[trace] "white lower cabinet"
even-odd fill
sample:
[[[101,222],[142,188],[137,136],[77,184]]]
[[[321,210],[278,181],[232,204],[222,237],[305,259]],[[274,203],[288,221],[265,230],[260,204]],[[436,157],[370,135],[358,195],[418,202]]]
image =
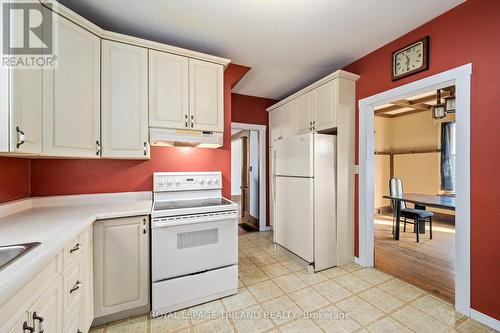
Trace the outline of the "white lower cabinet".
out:
[[[115,320],[135,314],[147,312],[149,307],[149,216],[139,216],[96,221],[94,227],[94,283],[95,323],[99,324],[111,320]]]

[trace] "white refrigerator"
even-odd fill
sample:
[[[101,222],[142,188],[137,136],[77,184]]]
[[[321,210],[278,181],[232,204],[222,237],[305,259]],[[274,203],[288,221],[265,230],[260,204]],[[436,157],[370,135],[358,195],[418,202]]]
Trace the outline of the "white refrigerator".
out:
[[[275,144],[275,172],[276,176],[275,193],[275,222],[273,226],[275,242],[303,259],[313,266],[315,271],[326,269],[337,265],[336,218],[336,136],[313,133],[309,133],[283,139]]]

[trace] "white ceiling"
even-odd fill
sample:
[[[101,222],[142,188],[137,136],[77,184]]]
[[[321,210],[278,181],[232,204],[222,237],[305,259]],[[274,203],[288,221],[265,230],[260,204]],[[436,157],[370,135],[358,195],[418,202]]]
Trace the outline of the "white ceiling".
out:
[[[251,71],[239,82],[233,91],[243,94],[280,99],[301,88],[365,55],[461,3],[463,0],[285,0],[86,0],[59,0],[63,4],[106,29],[163,42],[173,45],[229,58],[235,63],[251,67]]]

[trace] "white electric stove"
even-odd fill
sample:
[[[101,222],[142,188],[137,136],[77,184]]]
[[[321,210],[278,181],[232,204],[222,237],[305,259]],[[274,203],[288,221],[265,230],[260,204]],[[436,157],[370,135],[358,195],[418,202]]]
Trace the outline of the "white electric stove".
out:
[[[238,288],[238,205],[222,197],[222,172],[206,172],[154,173],[153,179],[152,240],[152,316],[157,316],[236,293]]]

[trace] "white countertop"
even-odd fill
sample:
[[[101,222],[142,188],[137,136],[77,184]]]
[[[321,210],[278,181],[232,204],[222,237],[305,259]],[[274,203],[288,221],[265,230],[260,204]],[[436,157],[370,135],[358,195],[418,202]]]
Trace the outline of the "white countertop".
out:
[[[63,249],[65,245],[83,231],[96,220],[129,216],[150,215],[152,203],[149,193],[139,192],[140,195],[134,194],[109,194],[74,196],[55,197],[40,199],[29,199],[31,208],[9,215],[0,217],[0,246],[33,242],[40,242],[41,244],[4,269],[0,271],[0,306],[19,290],[58,253]]]

